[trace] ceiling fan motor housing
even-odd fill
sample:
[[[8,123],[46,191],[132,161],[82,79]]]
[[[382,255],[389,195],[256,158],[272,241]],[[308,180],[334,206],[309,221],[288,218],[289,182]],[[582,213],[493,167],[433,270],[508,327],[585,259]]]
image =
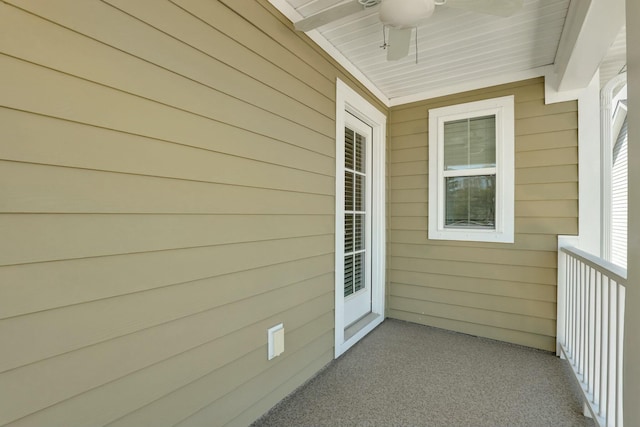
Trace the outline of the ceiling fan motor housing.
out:
[[[429,17],[433,14],[435,7],[435,0],[383,0],[380,6],[379,16],[383,24],[397,28],[413,27],[420,21]]]

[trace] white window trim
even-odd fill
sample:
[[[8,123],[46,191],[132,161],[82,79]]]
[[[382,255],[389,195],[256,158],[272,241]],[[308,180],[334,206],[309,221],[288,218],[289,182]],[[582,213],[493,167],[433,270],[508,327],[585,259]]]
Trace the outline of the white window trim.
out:
[[[372,165],[372,195],[371,218],[372,224],[371,257],[372,315],[365,318],[365,322],[353,334],[345,335],[343,278],[344,270],[344,173],[336,173],[336,196],[335,200],[336,214],[335,249],[335,339],[334,356],[337,358],[382,322],[385,316],[386,231],[385,212],[386,195],[385,190],[386,116],[338,78],[336,84],[336,171],[340,171],[344,164],[344,142],[345,114],[350,113],[372,127],[373,144],[372,149],[373,160]]]
[[[438,108],[429,110],[429,220],[428,239],[512,243],[514,242],[514,147],[515,143],[514,128],[514,96],[507,96],[497,98]],[[483,229],[444,228],[444,215],[444,122],[449,121],[477,117],[495,114],[496,120],[496,228],[491,230]]]

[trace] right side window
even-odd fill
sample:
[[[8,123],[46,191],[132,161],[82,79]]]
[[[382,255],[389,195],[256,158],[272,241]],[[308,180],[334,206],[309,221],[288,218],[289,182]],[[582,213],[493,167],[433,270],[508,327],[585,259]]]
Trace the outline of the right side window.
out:
[[[514,223],[513,213],[514,197],[514,107],[513,96],[509,96],[429,110],[429,239],[484,241],[491,242],[514,242]]]

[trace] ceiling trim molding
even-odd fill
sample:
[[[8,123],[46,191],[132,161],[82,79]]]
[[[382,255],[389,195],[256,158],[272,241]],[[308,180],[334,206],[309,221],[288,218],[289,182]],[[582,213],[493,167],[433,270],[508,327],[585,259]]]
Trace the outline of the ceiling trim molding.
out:
[[[323,36],[317,30],[313,30],[305,33],[307,36],[317,44],[362,84],[382,103],[387,107],[391,107],[389,98],[372,82],[351,62],[339,51]],[[292,22],[295,22],[303,18],[286,0],[267,0]]]
[[[580,88],[569,90],[559,91],[556,84],[558,80],[558,76],[555,72],[555,69],[551,69],[545,77],[545,104],[552,104],[562,102],[578,100],[586,88]]]
[[[545,76],[553,69],[553,65],[549,65],[528,70],[507,73],[471,81],[414,94],[390,99],[390,106],[392,107],[439,97],[499,85],[538,77]]]
[[[565,27],[562,34],[555,60],[555,81],[551,82],[554,88],[559,92],[571,91],[586,88],[589,84],[625,22],[625,0],[582,0],[580,1],[571,1],[568,12]]]

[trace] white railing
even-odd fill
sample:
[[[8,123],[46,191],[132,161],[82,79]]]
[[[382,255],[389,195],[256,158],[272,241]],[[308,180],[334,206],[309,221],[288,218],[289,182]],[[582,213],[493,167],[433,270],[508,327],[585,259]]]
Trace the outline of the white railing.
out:
[[[564,247],[559,249],[558,282],[558,326],[557,335],[558,343],[557,352],[560,357],[568,360],[583,391],[585,404],[584,415],[591,416],[599,427],[623,427],[622,375],[626,270],[609,262],[573,247]]]

